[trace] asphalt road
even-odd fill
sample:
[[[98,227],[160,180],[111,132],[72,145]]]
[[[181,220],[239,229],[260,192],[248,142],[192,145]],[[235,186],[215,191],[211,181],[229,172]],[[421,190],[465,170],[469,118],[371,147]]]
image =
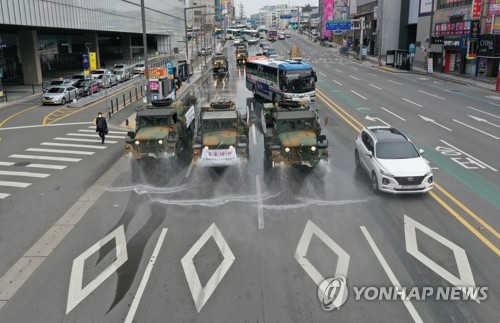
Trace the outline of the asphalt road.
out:
[[[499,195],[498,108],[494,93],[413,74],[393,74],[342,58],[296,34],[273,45],[284,56],[292,44],[298,44],[319,75],[317,107],[322,118],[330,118],[324,131],[330,143],[331,162],[323,181],[294,170],[282,170],[271,176],[263,170],[263,137],[257,126],[250,131],[250,165],[222,172],[174,163],[146,164],[141,171],[134,171],[129,160],[122,157],[123,139],[117,138],[104,149],[76,147],[60,149],[96,152],[91,155],[45,152],[47,156],[82,158],[79,162],[36,161],[67,166],[61,171],[10,166],[15,154],[43,154],[29,149],[45,147],[44,142],[56,142],[55,138],[94,138],[68,133],[92,134],[92,120],[102,103],[53,122],[61,126],[13,129],[7,128],[42,124],[50,107],[36,107],[9,120],[0,127],[2,153],[0,170],[51,173],[46,178],[23,178],[19,175],[0,173],[0,181],[31,182],[30,187],[0,188],[8,195],[0,201],[0,259],[0,322],[123,322],[197,321],[204,322],[385,322],[389,321],[492,322],[498,319]],[[424,148],[438,184],[430,194],[411,196],[373,194],[368,176],[354,168],[354,138],[362,125],[391,124],[408,134],[420,148]],[[487,300],[415,301],[355,300],[354,287],[380,287],[488,287]],[[232,98],[243,111],[248,108],[254,120],[259,116],[263,101],[253,100],[245,85],[244,70],[235,66],[233,47],[228,52],[232,69],[226,78],[212,79],[193,89],[201,104],[220,97]],[[316,293],[320,280],[341,275],[346,277],[349,293],[347,301],[338,311],[324,311]],[[133,105],[114,115],[111,122],[118,125],[133,112]],[[0,110],[1,121],[15,112]],[[116,137],[123,137],[123,128],[117,128]]]

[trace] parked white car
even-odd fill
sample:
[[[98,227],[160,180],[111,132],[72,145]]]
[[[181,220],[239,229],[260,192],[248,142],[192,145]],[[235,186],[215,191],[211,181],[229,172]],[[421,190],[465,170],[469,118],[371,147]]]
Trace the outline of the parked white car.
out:
[[[133,73],[136,74],[143,74],[145,69],[145,64],[144,62],[140,62],[136,64],[135,65],[133,69]]]
[[[433,188],[433,173],[426,161],[422,158],[423,150],[418,150],[406,136],[396,129],[391,127],[374,126],[372,127],[364,128],[355,140],[355,150],[354,154],[356,167],[364,169],[370,176],[373,190],[396,194],[407,193],[423,193],[427,192]]]
[[[43,105],[50,104],[64,104],[78,98],[78,89],[72,86],[51,86],[42,96],[41,101]]]

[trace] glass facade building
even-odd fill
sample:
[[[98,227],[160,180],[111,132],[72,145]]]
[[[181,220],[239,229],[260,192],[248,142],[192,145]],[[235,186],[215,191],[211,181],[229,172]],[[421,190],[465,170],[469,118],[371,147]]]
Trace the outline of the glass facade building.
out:
[[[23,58],[22,42],[26,41],[19,32],[29,30],[36,31],[35,41],[38,48],[41,72],[49,71],[55,68],[64,68],[81,64],[81,54],[87,51],[85,43],[94,43],[91,51],[96,51],[101,59],[129,59],[133,56],[142,56],[142,24],[140,0],[0,0],[0,67],[4,72],[4,78],[22,77],[23,71],[21,67],[27,60]],[[184,0],[145,0],[146,27],[148,36],[148,52],[168,53],[173,47],[182,46],[184,37]]]

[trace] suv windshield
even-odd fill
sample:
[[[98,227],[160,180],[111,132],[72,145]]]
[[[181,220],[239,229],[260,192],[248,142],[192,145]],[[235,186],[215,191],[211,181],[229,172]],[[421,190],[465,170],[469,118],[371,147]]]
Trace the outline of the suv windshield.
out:
[[[315,85],[311,68],[306,70],[294,70],[286,72],[286,81],[284,85],[284,90],[294,92],[302,92],[311,91],[315,89]]]
[[[378,142],[376,145],[376,157],[380,159],[402,159],[417,158],[420,156],[418,152],[412,143],[408,141],[402,141],[398,142],[390,141],[384,142]]]

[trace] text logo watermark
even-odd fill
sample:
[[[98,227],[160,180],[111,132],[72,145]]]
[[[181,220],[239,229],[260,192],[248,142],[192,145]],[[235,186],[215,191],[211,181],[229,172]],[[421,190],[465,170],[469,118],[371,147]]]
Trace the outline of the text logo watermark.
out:
[[[336,308],[338,308],[345,303],[348,295],[348,291],[345,278],[341,276],[336,277],[327,279],[321,283],[318,289],[318,297],[322,305],[322,308],[326,311],[331,311]]]

